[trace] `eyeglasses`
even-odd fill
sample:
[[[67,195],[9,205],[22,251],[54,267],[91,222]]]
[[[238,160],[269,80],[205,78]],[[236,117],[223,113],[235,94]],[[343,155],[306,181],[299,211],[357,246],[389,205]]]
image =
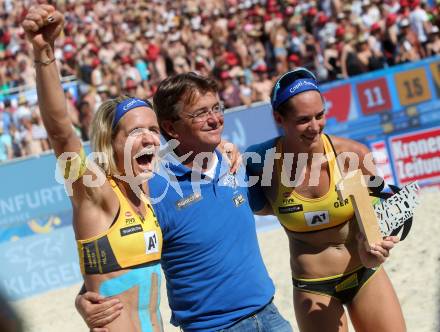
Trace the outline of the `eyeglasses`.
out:
[[[221,100],[219,103],[215,105],[210,109],[205,108],[194,113],[187,113],[183,112],[181,113],[187,116],[187,118],[192,119],[192,123],[199,123],[206,122],[210,116],[223,117],[225,109],[224,104]]]

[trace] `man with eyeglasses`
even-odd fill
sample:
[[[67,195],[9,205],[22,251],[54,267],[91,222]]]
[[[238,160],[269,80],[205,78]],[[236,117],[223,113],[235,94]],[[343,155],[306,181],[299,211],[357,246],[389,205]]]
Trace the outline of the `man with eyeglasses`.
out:
[[[244,168],[239,169],[235,174],[231,173],[229,164],[218,150],[224,125],[223,106],[219,99],[216,81],[191,73],[186,73],[170,77],[161,82],[154,97],[154,104],[163,136],[174,149],[165,167],[167,176],[155,176],[149,180],[150,196],[162,230],[164,242],[161,263],[166,278],[169,303],[172,312],[171,323],[185,331],[249,331],[288,332],[292,331],[290,324],[281,316],[272,301],[274,294],[274,286],[265,267],[259,250],[254,217],[248,203]],[[114,311],[108,308],[106,314],[111,315]]]

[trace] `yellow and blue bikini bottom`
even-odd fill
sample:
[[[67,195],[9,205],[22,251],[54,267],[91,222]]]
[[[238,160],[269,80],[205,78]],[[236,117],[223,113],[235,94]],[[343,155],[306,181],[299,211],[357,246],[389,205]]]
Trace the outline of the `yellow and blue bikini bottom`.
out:
[[[368,268],[361,266],[350,272],[338,275],[323,278],[311,279],[299,279],[293,278],[293,285],[297,290],[307,292],[334,297],[344,304],[351,302],[357,293],[371,278],[381,267],[375,268]]]

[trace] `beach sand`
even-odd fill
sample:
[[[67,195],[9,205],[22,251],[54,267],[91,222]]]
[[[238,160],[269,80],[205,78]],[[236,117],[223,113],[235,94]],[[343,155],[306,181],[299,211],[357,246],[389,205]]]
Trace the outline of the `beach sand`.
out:
[[[401,303],[409,332],[439,332],[439,310],[440,269],[440,192],[423,192],[421,203],[417,210],[412,229],[407,239],[399,244],[392,252],[391,258],[386,262],[385,267],[393,283]],[[74,307],[74,299],[80,287],[80,283],[70,287],[53,291],[13,303],[20,315],[25,319],[26,331],[33,332],[75,332],[88,330]],[[286,236],[281,228],[259,233],[258,237],[263,257],[269,272],[276,286],[275,303],[284,317],[290,321],[295,331],[299,331],[297,327],[293,311],[291,275],[289,265],[288,245]],[[169,323],[170,313],[163,282],[161,308],[166,332],[180,331]]]

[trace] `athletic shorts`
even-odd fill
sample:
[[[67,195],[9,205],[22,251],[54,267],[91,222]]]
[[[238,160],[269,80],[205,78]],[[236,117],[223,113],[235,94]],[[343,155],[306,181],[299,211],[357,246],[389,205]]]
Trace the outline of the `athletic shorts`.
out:
[[[293,284],[296,289],[300,291],[309,292],[317,294],[330,296],[338,299],[341,303],[345,304],[351,302],[357,293],[371,278],[381,267],[373,268],[368,268],[361,266],[353,271],[339,275],[322,278],[312,279],[299,279],[293,278]]]

